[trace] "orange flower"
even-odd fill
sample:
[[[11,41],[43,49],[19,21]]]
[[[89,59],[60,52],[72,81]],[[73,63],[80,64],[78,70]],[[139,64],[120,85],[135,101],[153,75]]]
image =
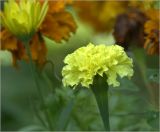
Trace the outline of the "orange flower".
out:
[[[159,52],[159,38],[160,33],[159,20],[160,20],[159,15],[159,10],[153,9],[149,9],[151,10],[146,11],[146,14],[148,18],[148,22],[147,20],[144,26],[144,31],[146,35],[145,38],[145,42],[144,47],[147,51],[147,53],[151,55],[154,54],[158,54]]]
[[[71,3],[71,0],[60,0],[58,1],[49,1],[49,9],[46,16],[44,20],[40,26],[36,34],[35,34],[30,42],[30,48],[32,56],[32,58],[35,62],[40,68],[43,67],[43,66],[46,61],[46,59],[47,49],[42,36],[43,35],[50,38],[57,42],[61,42],[62,39],[66,40],[70,37],[70,33],[73,32],[75,32],[76,28],[76,24],[71,14],[65,10],[66,5]],[[17,60],[23,60],[28,61],[28,56],[27,56],[25,48],[21,41],[20,41],[12,34],[6,29],[3,27],[0,32],[1,49],[4,50],[8,50],[12,53],[13,61],[13,65],[16,66],[17,66]]]
[[[111,30],[113,28],[115,20],[117,15],[125,11],[127,7],[128,2],[123,1],[119,2],[113,1],[76,1],[74,5],[75,9],[77,10],[78,14],[79,15],[81,19],[90,24],[94,27],[96,31],[101,32],[108,31],[106,30]]]

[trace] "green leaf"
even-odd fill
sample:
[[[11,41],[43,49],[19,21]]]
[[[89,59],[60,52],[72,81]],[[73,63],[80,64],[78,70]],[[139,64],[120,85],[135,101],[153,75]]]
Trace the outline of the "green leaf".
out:
[[[74,105],[74,101],[72,98],[72,101],[71,99],[69,103],[68,101],[68,106],[67,104],[66,108],[63,109],[59,118],[59,120],[57,126],[57,130],[65,130],[65,127],[66,129],[71,113]]]
[[[102,120],[103,120],[104,126],[107,132],[108,131],[110,130],[109,117],[109,112],[108,97],[108,88],[109,88],[107,83],[106,82],[106,75],[105,75],[102,77],[98,75],[96,76],[95,77],[93,83],[93,85],[91,85],[91,88],[95,96],[98,106],[101,116]]]
[[[153,128],[157,130],[159,129],[159,112],[155,111],[149,111],[147,114],[147,123]]]

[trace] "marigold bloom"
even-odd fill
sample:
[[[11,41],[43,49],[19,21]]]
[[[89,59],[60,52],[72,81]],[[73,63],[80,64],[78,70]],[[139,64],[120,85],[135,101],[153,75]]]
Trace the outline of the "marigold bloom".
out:
[[[32,54],[32,58],[38,65],[38,66],[42,67],[46,60],[47,49],[43,39],[43,35],[57,42],[61,42],[63,40],[68,40],[69,37],[71,32],[75,32],[77,26],[71,14],[65,10],[66,5],[71,3],[71,0],[60,0],[58,1],[48,1],[48,3],[49,7],[46,15],[43,21],[39,26],[35,27],[32,25],[36,32],[33,36],[30,42],[30,47]],[[1,47],[2,50],[8,50],[12,53],[13,59],[13,65],[17,67],[17,60],[23,60],[27,61],[28,57],[26,53],[25,48],[21,41],[15,37],[15,35],[5,26],[4,25],[1,29],[0,35]],[[46,3],[46,0],[41,0],[43,1],[39,1],[40,5],[38,3],[39,12],[40,10],[39,6],[40,7],[44,7],[42,5]],[[16,1],[18,6],[22,2],[18,0],[16,0]],[[38,1],[34,0],[35,1],[30,0],[31,5],[33,3]],[[17,19],[21,16],[17,16],[20,14],[16,14]],[[21,19],[16,20],[19,22],[20,21],[21,23]],[[30,27],[26,26],[30,30],[31,25]],[[18,29],[22,31],[23,28]],[[18,31],[17,26],[13,28],[16,28]],[[28,10],[28,6],[26,2],[27,8]],[[25,24],[21,26],[19,27],[25,26]],[[34,9],[36,5],[34,4]],[[3,15],[3,9],[2,11],[1,15],[2,13]],[[22,23],[23,21],[25,19],[22,19]],[[34,16],[29,16],[29,17],[33,17]],[[33,13],[29,14],[33,15]],[[25,0],[23,0],[24,3]],[[44,10],[44,9],[45,8],[41,9]],[[39,27],[38,28],[38,29],[35,28]],[[12,9],[11,7],[10,10]]]
[[[41,3],[35,0],[20,0],[20,2],[18,3],[14,0],[10,0],[7,2],[5,2],[4,6],[4,10],[2,14],[1,12],[2,22],[3,26],[7,28],[10,32],[20,39],[23,40],[30,39],[35,33],[42,22],[47,12],[48,6],[47,1],[45,1],[43,5],[39,4]]]
[[[96,31],[100,32],[109,31],[112,29],[115,21],[116,16],[121,13],[125,11],[127,6],[128,2],[124,1],[119,2],[113,1],[76,1],[74,5],[74,6],[77,11],[80,18],[94,27]]]
[[[76,85],[81,84],[81,85],[89,88],[89,85],[93,83],[93,78],[97,75],[103,76],[103,74],[107,74],[107,79],[108,85],[112,85],[115,87],[120,85],[120,83],[116,80],[118,75],[121,77],[127,76],[130,77],[133,75],[133,71],[132,66],[133,68],[132,60],[126,54],[121,46],[115,45],[108,46],[102,45],[98,45],[96,46],[90,43],[90,44],[85,47],[82,47],[76,50],[74,53],[67,55],[64,61],[65,65],[62,70],[63,82],[64,86],[72,86]]]

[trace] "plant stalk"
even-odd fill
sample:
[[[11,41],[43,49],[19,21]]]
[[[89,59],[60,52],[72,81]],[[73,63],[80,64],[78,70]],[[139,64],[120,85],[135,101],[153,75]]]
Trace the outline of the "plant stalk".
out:
[[[94,80],[93,85],[92,84],[91,88],[95,96],[98,106],[100,113],[104,126],[106,130],[106,131],[110,131],[109,115],[109,111],[108,96],[108,85],[106,81],[106,78],[104,77],[96,76]]]
[[[34,79],[38,93],[41,104],[44,109],[44,112],[46,120],[47,120],[49,129],[52,130],[52,124],[47,111],[44,99],[40,86],[38,79],[38,76],[36,72],[36,68],[33,62],[31,53],[29,43],[29,41],[28,41],[24,42],[24,43],[26,47],[26,51],[29,58],[31,71],[32,73],[32,75]]]

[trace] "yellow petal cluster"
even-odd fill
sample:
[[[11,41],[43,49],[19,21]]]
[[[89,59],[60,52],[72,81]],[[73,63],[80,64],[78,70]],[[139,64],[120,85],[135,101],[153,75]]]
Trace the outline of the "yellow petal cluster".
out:
[[[63,82],[64,86],[75,86],[79,84],[80,84],[85,87],[89,88],[89,87],[93,82],[95,75],[98,75],[103,76],[103,74],[107,74],[107,80],[108,85],[112,85],[115,87],[120,85],[120,84],[117,80],[117,74],[121,77],[127,76],[130,77],[133,75],[133,68],[132,59],[127,56],[124,50],[121,46],[115,45],[107,46],[102,44],[96,46],[90,43],[85,47],[81,47],[71,54],[67,55],[64,61],[65,65],[62,70]]]
[[[48,5],[46,0],[43,4],[44,5],[37,0],[19,0],[18,2],[14,0],[8,0],[8,2],[5,2],[4,6],[4,10],[5,11],[1,12],[2,24],[11,32],[16,36],[22,39],[26,37],[31,36],[35,33],[38,27],[39,27],[43,20],[47,12],[48,8]]]

